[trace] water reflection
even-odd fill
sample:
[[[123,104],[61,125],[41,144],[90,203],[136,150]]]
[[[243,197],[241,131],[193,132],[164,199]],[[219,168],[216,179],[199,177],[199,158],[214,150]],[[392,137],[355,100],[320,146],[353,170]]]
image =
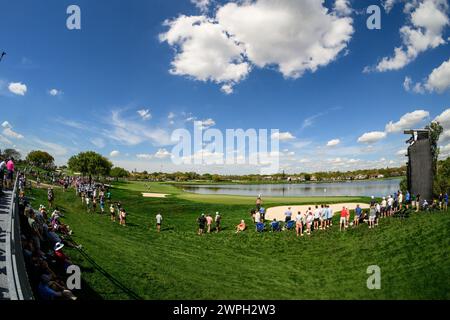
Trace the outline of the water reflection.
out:
[[[204,185],[182,185],[181,188],[187,192],[202,194],[216,194],[233,195],[254,196],[261,194],[264,196],[373,196],[379,197],[392,194],[398,190],[401,179],[387,179],[385,180],[353,181],[345,182],[325,183],[289,184],[226,184]]]

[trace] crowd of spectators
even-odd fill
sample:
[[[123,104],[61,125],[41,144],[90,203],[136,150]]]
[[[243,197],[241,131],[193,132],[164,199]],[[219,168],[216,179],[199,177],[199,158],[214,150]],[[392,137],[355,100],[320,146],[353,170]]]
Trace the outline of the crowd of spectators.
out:
[[[30,284],[36,299],[41,300],[76,300],[77,298],[72,291],[67,288],[66,282],[69,275],[66,271],[72,263],[70,259],[64,252],[64,248],[69,247],[81,248],[70,241],[70,235],[73,233],[70,227],[62,222],[63,214],[56,208],[50,215],[43,204],[36,210],[30,204],[25,194],[25,190],[20,187],[24,184],[19,184],[19,212],[21,228],[21,239],[24,257]],[[25,180],[25,176],[19,173],[19,180]]]

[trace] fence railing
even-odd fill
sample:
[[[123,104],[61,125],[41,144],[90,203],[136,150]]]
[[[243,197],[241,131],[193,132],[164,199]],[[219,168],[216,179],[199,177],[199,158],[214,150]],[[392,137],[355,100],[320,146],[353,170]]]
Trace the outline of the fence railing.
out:
[[[18,194],[19,190],[18,185],[18,177],[16,177],[9,212],[6,230],[6,239],[5,243],[6,247],[5,257],[7,278],[9,287],[9,295],[11,300],[32,300],[34,299],[28,278],[23,253],[21,242],[19,207],[19,198]]]

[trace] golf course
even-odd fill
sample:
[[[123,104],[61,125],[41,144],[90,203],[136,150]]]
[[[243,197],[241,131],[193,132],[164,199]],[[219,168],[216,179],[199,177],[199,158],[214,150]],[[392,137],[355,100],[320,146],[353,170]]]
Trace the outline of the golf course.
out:
[[[450,212],[412,213],[405,218],[390,217],[381,219],[378,227],[369,230],[366,223],[339,233],[338,216],[335,211],[333,227],[329,230],[313,232],[312,236],[296,237],[295,231],[256,233],[249,212],[254,206],[256,198],[225,195],[204,195],[187,193],[172,185],[153,182],[115,182],[111,189],[112,201],[120,201],[128,214],[126,228],[110,220],[107,209],[104,215],[89,213],[71,188],[65,193],[62,188],[55,187],[55,204],[64,215],[62,221],[73,230],[72,241],[83,246],[81,250],[66,247],[65,252],[82,271],[82,289],[76,293],[81,299],[150,299],[154,300],[169,299],[177,300],[186,299],[202,300],[217,299],[263,299],[286,300],[335,299],[361,300],[372,299],[449,299],[450,273]],[[268,208],[279,206],[345,203],[368,203],[371,199],[355,197],[300,198],[276,197],[263,197],[263,207]],[[214,214],[218,211],[222,216],[222,232],[198,236],[196,220],[201,213]],[[367,289],[367,267],[377,265],[381,270],[381,290]],[[27,195],[35,209],[41,204],[47,205],[47,188],[34,188]],[[155,216],[159,212],[164,216],[161,233],[156,233]],[[249,229],[236,235],[235,226],[244,218]],[[143,192],[168,195],[164,197],[144,197]]]

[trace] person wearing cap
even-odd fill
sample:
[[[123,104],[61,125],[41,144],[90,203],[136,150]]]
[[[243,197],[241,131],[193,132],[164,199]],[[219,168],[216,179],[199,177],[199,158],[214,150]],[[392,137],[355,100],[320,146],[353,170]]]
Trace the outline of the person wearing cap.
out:
[[[257,199],[256,200],[256,210],[258,210],[259,211],[262,205],[262,202],[261,195],[258,195]]]
[[[119,224],[123,226],[126,226],[126,218],[127,214],[124,208],[122,208],[120,209],[119,220]]]
[[[345,231],[346,226],[346,222],[348,214],[348,211],[346,207],[343,207],[341,211],[340,220],[340,230],[341,232],[343,228]]]
[[[264,207],[261,207],[259,211],[260,215],[260,222],[264,223],[265,221],[265,215],[266,211]]]
[[[383,197],[381,203],[381,217],[385,217],[386,215],[386,210],[387,204],[386,197]]]
[[[370,207],[369,216],[369,229],[371,228],[375,228],[376,212],[376,210],[374,206],[372,206]]]
[[[291,207],[288,207],[287,212],[286,210],[284,214],[285,216],[285,222],[286,224],[289,220],[290,222],[292,218],[292,214]]]
[[[359,224],[359,222],[361,218],[362,210],[359,204],[358,204],[355,209],[354,224],[354,226],[358,226]]]
[[[64,270],[66,270],[72,263],[68,257],[66,256],[62,250],[62,249],[64,246],[64,244],[60,242],[59,242],[55,244],[54,249],[54,253],[56,261],[63,269]]]
[[[162,213],[158,213],[156,216],[156,220],[157,232],[159,233],[161,230],[161,226],[163,218],[161,214]]]
[[[4,179],[6,167],[6,162],[0,159],[0,194],[3,193],[3,189]]]
[[[198,235],[202,235],[204,232],[205,227],[206,223],[206,221],[205,214],[201,214],[201,215],[197,220],[199,228],[198,231]]]
[[[220,232],[221,228],[221,214],[220,216],[219,212],[216,212],[215,218],[216,230],[217,233]]]
[[[211,227],[213,220],[213,219],[209,213],[206,217],[207,225],[207,233],[210,233],[211,231]]]
[[[110,217],[111,221],[115,222],[116,221],[116,217],[114,204],[111,204],[109,209],[110,211]]]
[[[236,227],[236,233],[242,232],[245,231],[246,227],[245,221],[243,220],[241,220],[240,225],[239,223]]]
[[[296,233],[297,237],[299,236],[303,236],[303,217],[300,211],[298,211],[298,212],[295,219],[296,223]]]
[[[54,195],[53,188],[48,188],[47,197],[48,195],[48,203],[49,209],[51,209],[53,205],[54,199]]]
[[[410,209],[409,208],[411,201],[411,193],[410,195],[409,191],[407,191],[405,197],[405,201],[406,209]]]
[[[39,211],[42,215],[45,221],[49,221],[48,220],[47,212],[45,206],[41,205],[40,204]]]

